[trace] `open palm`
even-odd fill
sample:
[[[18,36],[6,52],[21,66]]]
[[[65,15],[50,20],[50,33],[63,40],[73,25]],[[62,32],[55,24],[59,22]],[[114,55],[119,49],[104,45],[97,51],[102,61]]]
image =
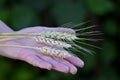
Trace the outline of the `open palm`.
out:
[[[76,66],[81,67],[85,66],[84,65],[84,62],[79,58],[73,55],[72,56],[72,57],[66,59],[62,59],[58,58],[45,55],[37,51],[30,49],[17,48],[9,47],[1,47],[1,48],[4,53],[4,54],[1,55],[6,56],[10,58],[22,60],[29,63],[29,64],[33,64],[31,65],[46,69],[50,70],[52,69],[63,72],[67,73],[71,72],[70,73],[74,74],[78,71],[77,70]],[[59,31],[63,32],[67,31],[68,32],[73,33],[75,32],[71,29],[63,28],[51,28],[43,27],[37,26],[39,27],[34,27],[23,29],[17,32],[39,32],[48,30]],[[16,39],[18,40],[14,40],[6,42],[0,43],[1,44],[12,44],[26,46],[43,46],[47,44],[37,43],[32,39]]]

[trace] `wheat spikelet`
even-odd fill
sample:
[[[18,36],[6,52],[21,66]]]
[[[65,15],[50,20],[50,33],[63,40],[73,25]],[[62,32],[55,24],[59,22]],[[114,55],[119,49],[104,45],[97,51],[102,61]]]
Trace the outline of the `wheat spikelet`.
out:
[[[38,36],[34,37],[34,39],[38,42],[48,44],[52,46],[53,45],[60,47],[64,48],[62,47],[67,48],[71,47],[71,45],[66,43],[65,42],[52,39]]]

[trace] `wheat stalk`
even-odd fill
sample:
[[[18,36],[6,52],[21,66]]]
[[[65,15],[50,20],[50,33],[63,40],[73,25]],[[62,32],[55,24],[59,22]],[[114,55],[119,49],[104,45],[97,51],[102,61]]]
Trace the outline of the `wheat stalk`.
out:
[[[0,46],[1,47],[11,47],[20,48],[31,49],[39,51],[44,54],[50,56],[61,58],[67,58],[71,57],[71,54],[64,50],[61,50],[54,48],[46,46],[42,47],[34,47],[28,46],[14,45],[3,44],[1,45]]]
[[[34,41],[41,43],[48,44],[53,46],[54,45],[60,47],[62,47],[63,49],[63,47],[66,48],[72,47],[71,46],[71,45],[66,43],[66,42],[61,41],[57,40],[44,37],[38,36],[33,37],[32,35],[32,37],[30,36],[24,37],[26,36],[4,36],[2,37],[0,36],[2,39],[0,39],[0,41],[7,41],[17,39],[21,39],[19,38],[23,39],[26,38],[24,39],[28,38],[32,38],[36,40]]]
[[[75,34],[71,34],[66,32],[61,33],[63,32],[49,31],[43,31],[45,32],[35,33],[21,33],[17,32],[9,33],[1,33],[0,36],[38,36],[50,38],[60,39],[67,40],[71,40],[69,41],[77,39],[76,35]]]

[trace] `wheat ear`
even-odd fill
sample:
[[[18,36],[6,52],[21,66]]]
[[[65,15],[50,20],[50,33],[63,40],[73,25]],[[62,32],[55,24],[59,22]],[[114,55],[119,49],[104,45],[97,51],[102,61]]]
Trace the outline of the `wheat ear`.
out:
[[[29,37],[21,36],[4,36],[2,37],[0,36],[2,39],[0,39],[0,41],[4,42],[2,41],[8,41],[16,39],[20,39],[23,38],[21,39],[28,38],[32,38],[36,40],[38,42],[51,45],[52,46],[54,45],[60,47],[64,48],[62,47],[67,48],[71,47],[71,45],[66,43],[66,42],[61,41],[52,39],[39,36],[32,37],[28,36]]]
[[[38,42],[48,44],[52,46],[53,45],[60,47],[64,48],[62,47],[67,48],[71,47],[71,45],[66,43],[65,42],[52,39],[38,36],[34,37],[34,39]]]
[[[58,39],[68,40],[71,41],[77,39],[76,35],[67,33],[65,31],[64,33],[60,32],[56,32],[46,31],[47,32],[43,32],[39,33],[39,35],[44,37]]]

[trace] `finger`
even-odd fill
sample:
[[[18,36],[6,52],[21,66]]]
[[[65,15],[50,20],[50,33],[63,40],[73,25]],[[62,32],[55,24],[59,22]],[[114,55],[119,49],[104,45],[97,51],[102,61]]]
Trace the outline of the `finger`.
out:
[[[73,64],[77,66],[82,68],[83,66],[84,68],[84,62],[79,58],[75,56],[73,56],[67,59],[65,60],[67,60]]]
[[[67,28],[51,28],[38,26],[36,27],[26,28],[19,31],[22,32],[37,32],[50,31],[55,31],[64,32],[68,33],[75,34],[75,31],[73,29]]]
[[[77,70],[77,69],[74,65],[67,61],[63,59],[55,58],[54,57],[55,60],[63,64],[64,64],[69,67],[69,69],[70,73],[75,74],[76,74]]]
[[[68,73],[69,72],[69,68],[65,65],[61,63],[60,63],[48,56],[47,56],[40,54],[39,57],[44,60],[50,63],[51,64],[52,64],[54,70],[60,71],[61,72]]]
[[[47,27],[37,26],[35,27],[31,27],[22,29],[18,32],[40,32],[47,31],[49,29]]]
[[[61,28],[57,27],[59,28],[50,28],[53,29],[55,31],[68,33],[73,34],[75,34],[75,31],[73,29],[69,28]]]
[[[15,59],[17,59],[25,61],[33,65],[41,68],[48,69],[50,70],[52,67],[53,66],[49,63],[41,59],[34,55],[39,54],[34,51],[29,49],[15,48],[6,47],[5,49],[3,48],[5,53],[4,56]]]
[[[49,63],[41,59],[34,55],[27,55],[26,57],[25,55],[23,59],[22,57],[22,60],[28,63],[33,65],[34,66],[41,68],[50,70],[52,67],[53,66]]]
[[[51,69],[52,67],[52,65],[48,63],[47,62],[42,60],[38,58],[36,58],[38,57],[34,55],[39,54],[33,50],[29,49],[18,48],[12,47],[14,48],[10,47],[6,47],[4,50],[4,51],[6,55],[4,56],[7,56],[11,58],[22,60],[27,62],[35,66],[46,69]],[[11,44],[13,43],[12,42],[11,42],[9,43],[7,44]],[[13,42],[14,43],[12,44],[17,44],[18,43]],[[5,49],[6,49],[6,50],[5,51]]]

